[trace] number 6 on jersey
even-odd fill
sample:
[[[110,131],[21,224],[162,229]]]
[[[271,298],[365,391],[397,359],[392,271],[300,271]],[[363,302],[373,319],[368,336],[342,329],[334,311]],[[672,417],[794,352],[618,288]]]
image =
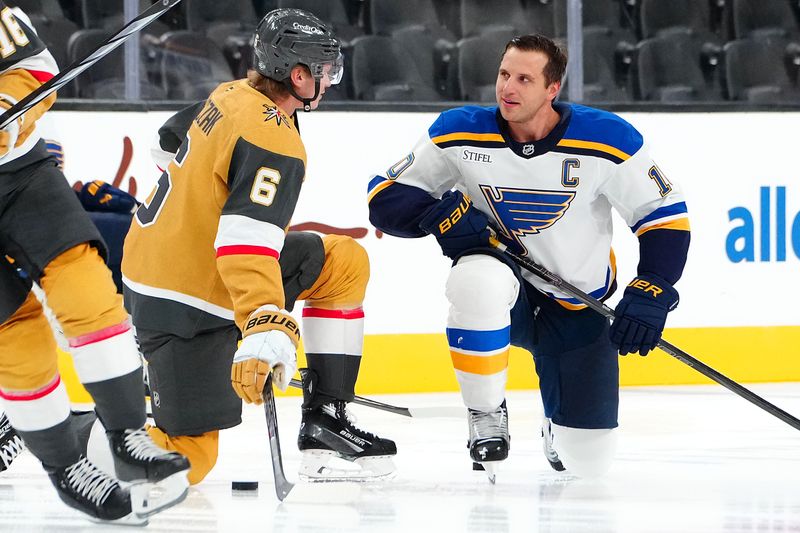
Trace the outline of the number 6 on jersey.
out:
[[[256,174],[251,191],[250,197],[253,202],[259,204],[266,206],[270,206],[273,202],[277,191],[277,186],[281,179],[281,175],[278,170],[266,167],[261,167]]]

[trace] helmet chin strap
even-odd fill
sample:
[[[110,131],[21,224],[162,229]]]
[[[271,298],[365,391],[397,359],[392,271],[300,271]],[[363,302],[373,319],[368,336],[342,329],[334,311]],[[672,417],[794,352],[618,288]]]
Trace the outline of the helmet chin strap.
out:
[[[303,103],[303,108],[304,112],[311,112],[311,103],[319,96],[320,88],[320,80],[315,77],[315,91],[313,97],[309,98],[305,98],[301,96],[296,92],[289,79],[285,80],[284,83],[291,95]]]

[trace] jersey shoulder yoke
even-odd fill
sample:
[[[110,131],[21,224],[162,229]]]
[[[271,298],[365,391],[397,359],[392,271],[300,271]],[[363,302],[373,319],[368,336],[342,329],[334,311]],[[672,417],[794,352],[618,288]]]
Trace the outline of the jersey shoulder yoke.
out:
[[[496,120],[496,106],[485,107],[475,106],[465,106],[442,112],[430,128],[428,132],[432,142],[441,148],[464,145],[489,147],[496,146],[501,146],[505,144]]]
[[[571,104],[572,117],[568,127],[558,145],[559,149],[586,155],[592,155],[608,159],[616,163],[620,163],[628,159],[640,150],[643,144],[643,137],[632,125],[614,113],[590,107]]]

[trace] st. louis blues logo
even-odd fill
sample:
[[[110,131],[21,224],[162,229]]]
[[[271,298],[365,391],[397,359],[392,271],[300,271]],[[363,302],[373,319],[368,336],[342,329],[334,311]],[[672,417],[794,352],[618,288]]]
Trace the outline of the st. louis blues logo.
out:
[[[265,117],[264,121],[275,120],[277,125],[283,124],[288,127],[288,119],[284,113],[276,106],[270,106],[266,104],[262,104],[264,109],[263,113]]]
[[[481,190],[490,208],[493,212],[499,228],[505,236],[515,241],[525,253],[521,254],[526,256],[527,250],[520,240],[526,235],[537,234],[555,224],[565,213],[575,197],[576,192],[525,189],[480,185]]]

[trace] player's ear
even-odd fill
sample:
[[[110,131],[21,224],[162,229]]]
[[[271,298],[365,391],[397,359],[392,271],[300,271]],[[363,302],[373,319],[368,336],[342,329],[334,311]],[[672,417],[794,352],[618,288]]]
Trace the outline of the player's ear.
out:
[[[297,65],[293,67],[290,73],[290,78],[293,85],[297,87],[301,87],[306,79],[310,74],[305,67],[301,65]]]
[[[559,93],[561,86],[561,81],[556,81],[551,83],[547,88],[548,97],[551,101],[555,99]]]

